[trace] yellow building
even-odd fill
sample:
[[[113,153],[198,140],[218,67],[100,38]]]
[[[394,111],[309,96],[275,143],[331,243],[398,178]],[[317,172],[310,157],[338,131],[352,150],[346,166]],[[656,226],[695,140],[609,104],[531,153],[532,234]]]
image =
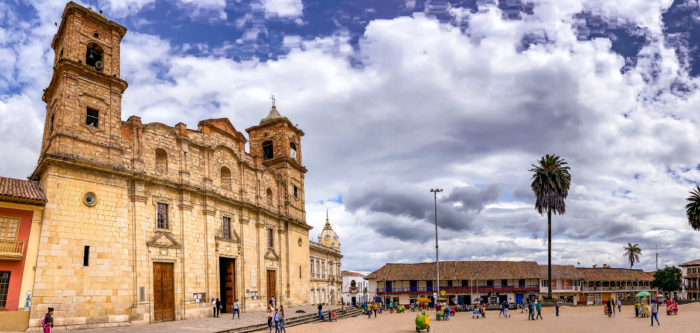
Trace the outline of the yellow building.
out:
[[[318,237],[318,242],[310,241],[310,257],[311,279],[310,302],[315,305],[319,304],[334,305],[341,302],[342,285],[341,264],[342,255],[341,255],[339,238],[333,229],[329,221],[327,212],[327,218],[324,228]]]
[[[121,99],[128,85],[120,75],[120,44],[126,32],[125,28],[88,8],[69,2],[64,10],[61,23],[52,43],[55,56],[53,76],[42,98],[46,105],[46,121],[39,162],[30,178],[39,184],[48,201],[44,210],[29,323],[30,330],[38,330],[47,307],[55,307],[55,326],[61,329],[122,326],[212,316],[211,298],[221,298],[225,312],[238,299],[243,312],[265,308],[267,298],[274,296],[278,303],[290,306],[310,303],[309,226],[306,222],[304,176],[307,171],[302,162],[301,138],[305,134],[273,107],[258,125],[246,129],[249,140],[225,118],[201,120],[193,130],[181,122],[173,127],[159,123],[144,124],[135,115],[122,122]],[[250,147],[250,153],[245,151],[246,142]]]

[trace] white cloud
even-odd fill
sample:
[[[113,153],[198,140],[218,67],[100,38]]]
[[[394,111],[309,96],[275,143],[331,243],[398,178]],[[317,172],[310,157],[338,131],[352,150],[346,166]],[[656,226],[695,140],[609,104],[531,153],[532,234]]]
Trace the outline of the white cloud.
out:
[[[299,17],[303,15],[303,5],[302,0],[262,0],[263,7],[267,17],[281,17],[290,18]]]
[[[420,16],[373,21],[366,30],[356,54],[345,37],[335,36],[308,41],[285,35],[284,44],[292,52],[278,61],[237,63],[230,59],[184,55],[190,45],[175,45],[157,36],[128,32],[122,48],[122,74],[130,86],[124,95],[122,118],[139,114],[144,122],[187,123],[192,129],[201,118],[228,117],[239,131],[256,123],[267,114],[270,93],[277,95],[279,111],[304,129],[304,163],[309,169],[306,179],[308,221],[313,226],[312,239],[323,225],[327,206],[342,239],[345,269],[373,270],[384,262],[432,260],[427,240],[401,240],[390,233],[430,233],[430,220],[378,212],[365,205],[350,213],[346,208],[354,190],[360,191],[378,184],[431,204],[430,188],[442,187],[446,195],[459,186],[501,184],[512,198],[488,204],[473,216],[473,228],[462,232],[441,230],[441,259],[520,259],[546,261],[545,219],[533,210],[528,193],[530,165],[547,152],[562,155],[572,167],[573,183],[566,216],[554,216],[555,262],[625,266],[621,244],[641,243],[645,251],[658,242],[664,262],[678,263],[699,252],[697,233],[691,232],[684,218],[683,203],[691,182],[700,179],[699,94],[695,92],[683,100],[669,93],[669,85],[683,74],[672,50],[665,47],[658,23],[652,19],[665,3],[658,1],[616,2],[615,12],[628,18],[638,17],[653,35],[636,68],[621,74],[625,60],[612,51],[609,40],[578,41],[571,29],[571,16],[583,8],[580,2],[571,0],[543,3],[532,18],[519,22],[503,22],[497,10],[469,15],[469,34]],[[0,126],[13,134],[21,123],[31,126],[28,135],[0,134],[0,145],[14,147],[0,158],[17,159],[18,163],[0,165],[0,174],[18,177],[28,174],[36,160],[43,123],[40,91],[49,81],[51,61],[48,44],[53,33],[48,25],[34,32],[22,27],[2,31],[0,37],[17,43],[12,47],[0,47],[0,54],[9,55],[0,64],[2,70],[0,115],[8,118]],[[299,2],[265,1],[265,11],[281,17],[301,16]],[[520,52],[517,47],[524,33],[544,31],[551,42]],[[148,6],[148,2],[129,2],[120,4],[125,12]],[[39,37],[20,42],[19,35],[32,33]],[[644,80],[653,69],[659,74],[653,82]],[[350,66],[349,57],[362,60],[362,66]],[[340,195],[347,201],[343,204],[327,201]],[[18,93],[9,93],[8,86],[20,86]],[[649,270],[651,263],[645,255],[642,266]]]

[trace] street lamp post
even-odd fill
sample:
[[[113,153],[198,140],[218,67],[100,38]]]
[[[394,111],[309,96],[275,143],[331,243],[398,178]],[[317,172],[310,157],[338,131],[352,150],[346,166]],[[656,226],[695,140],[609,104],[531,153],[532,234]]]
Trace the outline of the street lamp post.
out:
[[[436,241],[436,259],[437,281],[437,291],[436,296],[434,302],[434,306],[436,310],[437,301],[437,297],[438,297],[440,292],[439,277],[439,264],[438,241],[438,237],[437,214],[437,210],[436,197],[438,192],[442,192],[444,190],[440,189],[431,189],[430,192],[434,193],[435,211],[435,219]]]

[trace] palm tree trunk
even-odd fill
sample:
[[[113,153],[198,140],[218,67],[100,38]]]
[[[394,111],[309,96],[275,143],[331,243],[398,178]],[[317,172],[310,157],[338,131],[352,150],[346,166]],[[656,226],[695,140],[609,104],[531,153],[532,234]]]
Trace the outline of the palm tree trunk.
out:
[[[548,211],[548,297],[546,298],[550,299],[552,298],[552,294],[551,263],[551,208],[549,208]]]

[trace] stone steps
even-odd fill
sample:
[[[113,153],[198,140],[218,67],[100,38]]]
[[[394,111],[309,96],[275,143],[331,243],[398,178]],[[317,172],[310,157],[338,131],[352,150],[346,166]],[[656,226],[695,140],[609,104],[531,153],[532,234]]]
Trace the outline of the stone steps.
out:
[[[306,324],[315,323],[319,323],[318,314],[309,314],[288,319],[285,320],[285,328]],[[219,331],[215,333],[245,333],[269,330],[267,323],[261,323],[261,324]],[[340,309],[336,310],[338,320],[359,316],[363,314],[361,310],[354,308],[347,308],[342,310]]]

